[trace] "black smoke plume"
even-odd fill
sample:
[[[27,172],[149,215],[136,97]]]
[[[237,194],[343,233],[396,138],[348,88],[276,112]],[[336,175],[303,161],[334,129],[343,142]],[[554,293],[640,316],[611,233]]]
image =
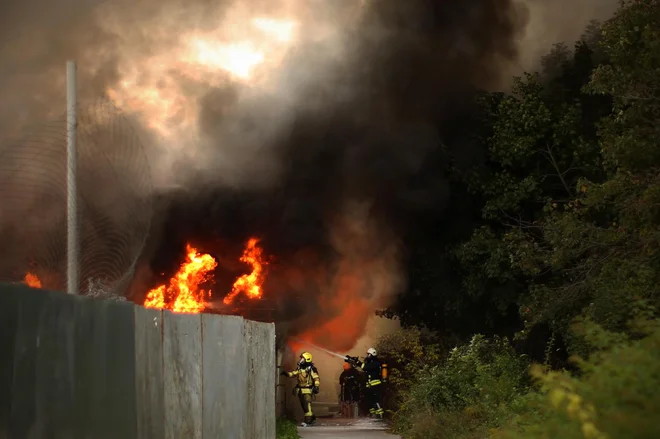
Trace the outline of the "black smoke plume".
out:
[[[13,134],[26,125],[64,111],[64,62],[72,57],[79,61],[81,98],[102,96],[118,85],[126,71],[158,52],[173,47],[183,29],[204,31],[228,24],[222,20],[240,8],[269,15],[282,11],[296,15],[303,25],[302,37],[272,76],[271,89],[265,93],[231,81],[187,84],[173,70],[158,84],[178,83],[197,112],[195,142],[159,142],[143,116],[127,114],[147,146],[160,196],[167,208],[157,213],[151,241],[140,272],[154,275],[140,277],[132,290],[136,301],[150,287],[171,275],[182,261],[187,241],[220,260],[213,291],[217,299],[229,290],[232,280],[246,268],[236,261],[248,236],[258,236],[267,254],[272,256],[265,293],[277,316],[295,334],[310,332],[314,341],[331,349],[349,349],[364,329],[367,317],[406,287],[407,256],[434,218],[448,216],[449,183],[443,172],[450,158],[468,161],[481,152],[469,142],[460,126],[476,89],[497,89],[517,64],[529,11],[525,4],[548,5],[552,2],[501,0],[423,0],[209,1],[151,0],[142,2],[79,0],[61,2],[1,0],[0,17],[0,136]],[[315,36],[320,23],[336,32],[331,39]],[[146,81],[149,72],[137,71],[137,78]]]
[[[449,122],[468,109],[474,89],[498,87],[501,71],[516,58],[516,40],[525,24],[525,10],[503,0],[443,1],[409,1],[383,0],[366,2],[367,11],[346,37],[352,47],[347,59],[339,68],[324,75],[324,80],[302,85],[303,104],[293,109],[289,124],[269,141],[269,156],[278,167],[278,178],[268,188],[259,190],[221,187],[188,193],[172,205],[153,263],[154,272],[173,273],[186,242],[192,242],[222,259],[228,251],[237,261],[242,243],[252,236],[260,237],[266,253],[274,256],[264,294],[274,299],[279,318],[292,324],[294,334],[314,326],[328,329],[311,335],[319,344],[336,349],[349,349],[362,332],[366,319],[376,306],[382,306],[404,286],[406,239],[425,217],[443,215],[449,191],[442,165],[454,148],[467,148],[466,144],[448,144],[444,139],[450,137]],[[214,90],[200,101],[203,132],[219,152],[226,142],[224,120],[231,117],[231,90]],[[310,44],[293,53],[290,63],[316,57],[322,62],[322,48]],[[228,291],[238,268],[229,261],[219,271],[232,274],[217,279],[216,291]],[[246,134],[268,120],[273,116],[256,110],[246,121]],[[259,179],[260,167],[252,169],[248,160],[241,170]]]

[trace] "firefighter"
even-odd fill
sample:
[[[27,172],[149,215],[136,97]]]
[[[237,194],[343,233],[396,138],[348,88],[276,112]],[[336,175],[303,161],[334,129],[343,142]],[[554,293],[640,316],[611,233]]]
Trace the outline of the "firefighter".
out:
[[[350,402],[352,403],[359,402],[359,375],[355,368],[350,363],[346,362],[344,364],[344,369],[339,378],[341,389],[341,398],[342,402]]]
[[[362,370],[367,376],[365,387],[365,394],[369,408],[370,416],[383,418],[384,411],[381,406],[381,400],[383,368],[381,363],[377,356],[377,351],[372,347],[367,350],[367,355],[364,361],[360,361],[357,357],[346,356],[345,361],[351,364],[355,367]]]
[[[299,361],[297,365],[297,369],[291,372],[282,371],[280,375],[288,377],[297,377],[298,382],[294,390],[298,397],[304,413],[304,421],[302,425],[304,428],[312,425],[316,418],[312,410],[312,395],[318,394],[320,389],[320,380],[318,372],[312,361],[312,355],[308,352],[303,352],[300,356]]]
[[[344,364],[344,369],[339,378],[340,387],[341,391],[340,395],[341,407],[341,412],[343,416],[350,418],[356,416],[355,412],[360,401],[360,381],[361,375],[350,363],[346,362]]]

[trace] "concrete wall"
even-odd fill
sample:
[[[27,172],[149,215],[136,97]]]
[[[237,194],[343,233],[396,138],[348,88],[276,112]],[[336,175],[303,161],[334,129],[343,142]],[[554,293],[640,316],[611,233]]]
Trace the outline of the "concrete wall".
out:
[[[247,321],[239,317],[202,314],[188,315],[148,309],[125,302],[104,301],[27,288],[15,285],[1,285],[0,290],[0,439],[94,439],[98,438],[147,439],[275,439],[275,398],[276,370],[274,325]]]

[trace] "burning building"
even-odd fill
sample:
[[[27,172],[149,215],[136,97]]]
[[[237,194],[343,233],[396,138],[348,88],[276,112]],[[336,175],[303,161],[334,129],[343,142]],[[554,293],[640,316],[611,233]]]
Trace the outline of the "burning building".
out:
[[[412,0],[144,1],[82,2],[71,15],[55,2],[25,0],[3,11],[0,32],[0,63],[13,68],[0,71],[0,133],[11,133],[36,118],[47,118],[63,107],[63,66],[67,56],[79,60],[80,99],[102,96],[113,101],[142,141],[149,166],[131,167],[136,157],[117,153],[124,142],[106,129],[92,140],[107,139],[89,158],[90,166],[112,160],[112,180],[102,184],[90,178],[88,200],[95,201],[89,236],[108,237],[102,251],[83,250],[84,264],[103,265],[105,257],[117,260],[117,278],[122,280],[137,270],[126,296],[140,304],[183,312],[218,312],[277,322],[279,334],[295,336],[335,351],[352,350],[375,310],[387,306],[405,286],[410,250],[437,232],[438,219],[445,217],[450,195],[447,167],[469,164],[484,154],[460,128],[464,113],[471,113],[474,90],[499,88],[517,63],[529,16],[528,1],[500,0]],[[38,233],[24,233],[5,253],[26,249],[25,240],[43,242],[45,236],[58,244],[45,249],[62,271],[64,205],[56,200],[57,214],[43,212],[43,196],[21,192],[16,198],[30,201],[12,218],[0,209],[0,235],[6,243],[28,220],[39,223]],[[8,173],[51,188],[52,168],[33,160],[17,173],[13,168]],[[113,253],[122,241],[106,231],[122,231],[128,244],[122,254]],[[166,208],[153,212],[146,208],[156,196],[165,199]],[[153,181],[138,192],[135,183],[147,174]],[[39,282],[48,287],[46,268],[38,267]],[[139,217],[154,217],[131,225]],[[143,246],[150,225],[150,242]],[[99,176],[92,167],[87,175]],[[31,276],[24,281],[38,285]]]
[[[304,273],[300,268],[284,265],[263,250],[259,239],[252,237],[245,242],[241,254],[233,257],[243,270],[232,274],[232,253],[212,245],[214,255],[201,252],[187,243],[184,260],[165,282],[150,289],[144,296],[143,306],[170,310],[174,312],[195,313],[199,312],[240,315],[253,320],[275,322],[278,336],[278,366],[292,368],[299,353],[303,350],[314,352],[316,362],[323,374],[324,385],[320,397],[320,401],[335,401],[337,392],[337,383],[342,361],[311,345],[316,343],[343,353],[357,346],[364,352],[367,347],[362,340],[369,323],[373,326],[373,312],[379,302],[362,293],[367,290],[360,278],[359,266],[347,267],[339,265],[333,275],[323,276],[323,265],[309,255],[303,262],[310,264],[315,272]],[[284,405],[289,391],[284,389],[294,384],[282,382],[278,397],[279,404]],[[326,292],[319,290],[322,286],[312,282],[328,281]],[[370,277],[369,268],[362,274]]]

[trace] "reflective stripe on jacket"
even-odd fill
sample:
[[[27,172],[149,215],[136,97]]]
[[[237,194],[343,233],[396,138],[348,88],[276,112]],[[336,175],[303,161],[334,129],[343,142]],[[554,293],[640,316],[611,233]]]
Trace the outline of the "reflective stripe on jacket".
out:
[[[358,363],[358,367],[366,373],[367,377],[366,387],[371,387],[382,384],[381,378],[382,370],[382,366],[380,361],[376,357],[372,357]]]

